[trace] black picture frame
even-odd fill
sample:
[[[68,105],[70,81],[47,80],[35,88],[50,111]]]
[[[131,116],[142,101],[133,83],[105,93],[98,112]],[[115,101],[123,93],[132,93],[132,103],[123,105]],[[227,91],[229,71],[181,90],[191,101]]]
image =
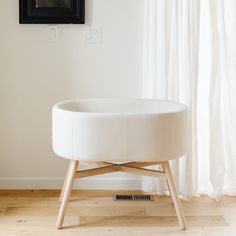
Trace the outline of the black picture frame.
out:
[[[67,7],[36,7],[36,0],[19,0],[19,23],[22,24],[84,24],[85,22],[85,0],[68,0],[69,3]]]

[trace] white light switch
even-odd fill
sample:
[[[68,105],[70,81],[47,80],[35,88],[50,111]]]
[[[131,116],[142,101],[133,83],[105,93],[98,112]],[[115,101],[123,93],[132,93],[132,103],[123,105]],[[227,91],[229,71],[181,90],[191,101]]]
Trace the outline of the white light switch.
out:
[[[88,26],[84,28],[83,36],[84,42],[91,43],[96,43],[101,42],[101,27],[99,26]]]
[[[48,40],[50,41],[54,41],[58,40],[58,27],[56,26],[49,26],[48,29]]]

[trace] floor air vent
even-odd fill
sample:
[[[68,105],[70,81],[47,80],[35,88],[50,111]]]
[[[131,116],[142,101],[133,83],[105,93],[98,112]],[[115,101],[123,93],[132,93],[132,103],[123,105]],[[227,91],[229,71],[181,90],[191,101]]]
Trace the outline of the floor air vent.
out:
[[[154,197],[151,195],[114,195],[113,199],[116,201],[124,200],[139,201],[154,201]]]

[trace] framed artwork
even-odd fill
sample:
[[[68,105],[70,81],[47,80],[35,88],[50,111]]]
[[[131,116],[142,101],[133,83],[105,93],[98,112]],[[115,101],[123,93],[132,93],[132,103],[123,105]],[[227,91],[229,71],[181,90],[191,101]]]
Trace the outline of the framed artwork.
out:
[[[19,9],[20,7],[19,22],[21,24],[67,24],[71,23],[76,24],[85,24],[85,0],[19,0]]]

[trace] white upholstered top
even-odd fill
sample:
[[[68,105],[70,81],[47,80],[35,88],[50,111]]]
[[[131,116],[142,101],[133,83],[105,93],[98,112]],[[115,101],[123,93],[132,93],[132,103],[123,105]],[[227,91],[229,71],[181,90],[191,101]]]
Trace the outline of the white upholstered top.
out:
[[[87,161],[109,161],[113,162],[138,161],[157,161],[175,159],[185,154],[186,146],[186,108],[183,104],[167,101],[151,99],[85,99],[81,100],[64,101],[53,106],[53,148],[55,153],[60,156],[69,159],[73,159]]]

